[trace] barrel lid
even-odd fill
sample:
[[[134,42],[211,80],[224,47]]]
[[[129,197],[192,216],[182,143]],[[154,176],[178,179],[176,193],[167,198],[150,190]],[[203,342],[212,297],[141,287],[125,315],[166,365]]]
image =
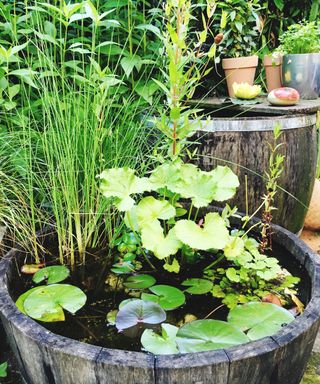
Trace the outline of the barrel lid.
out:
[[[264,131],[273,131],[274,127],[279,123],[282,130],[289,130],[309,127],[313,127],[316,123],[316,114],[311,115],[305,115],[283,116],[276,117],[274,116],[268,117],[264,116],[260,117],[235,117],[229,118],[213,117],[209,119],[199,121],[199,126],[198,131],[211,132],[222,132],[229,131],[227,132]]]

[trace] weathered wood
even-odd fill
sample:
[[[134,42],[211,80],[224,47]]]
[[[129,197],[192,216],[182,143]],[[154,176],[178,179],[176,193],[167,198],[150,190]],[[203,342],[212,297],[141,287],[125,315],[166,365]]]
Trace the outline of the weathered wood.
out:
[[[280,384],[299,384],[319,326],[320,308],[320,262],[307,246],[294,235],[287,231],[275,226],[275,240],[292,253],[291,257],[297,260],[306,271],[309,277],[305,284],[311,282],[310,291],[311,299],[304,313],[274,336],[229,349],[198,353],[167,356],[154,356],[150,354],[109,349],[86,344],[54,334],[19,312],[9,294],[14,281],[18,276],[16,265],[12,258],[23,260],[23,256],[16,249],[9,253],[0,264],[0,309],[1,317],[8,339],[18,361],[27,384],[119,384],[123,383],[134,384]]]
[[[240,112],[244,111],[247,112],[248,110],[254,113],[261,114],[265,113],[265,114],[278,116],[279,115],[290,115],[309,114],[313,114],[317,113],[320,109],[320,97],[316,100],[301,100],[297,105],[291,106],[274,106],[270,105],[265,96],[258,99],[262,101],[260,103],[251,105],[235,105],[231,103],[228,99],[222,98],[215,98],[209,98],[197,100],[192,100],[189,104],[202,108],[209,108],[212,110],[220,110],[223,108],[231,107],[235,110]]]
[[[157,356],[155,361],[156,379],[155,384],[203,384],[207,383],[218,384],[228,384],[229,359],[224,350],[219,350],[212,352],[205,352],[193,354],[189,354],[165,356]]]
[[[248,201],[249,213],[254,213],[262,201],[262,197],[266,192],[264,176],[269,167],[270,149],[268,143],[273,143],[273,128],[276,123],[280,123],[284,128],[280,139],[284,144],[279,151],[285,156],[284,165],[284,171],[279,181],[280,188],[275,199],[275,206],[279,209],[273,212],[274,222],[296,233],[301,230],[311,197],[315,178],[317,154],[317,137],[315,116],[289,117],[285,116],[276,118],[233,118],[229,119],[219,118],[213,120],[199,129],[192,139],[197,140],[197,156],[194,160],[202,169],[208,171],[219,165],[227,165],[239,176],[240,186],[234,198],[228,202],[232,206],[236,204],[241,211],[246,212],[246,197]]]

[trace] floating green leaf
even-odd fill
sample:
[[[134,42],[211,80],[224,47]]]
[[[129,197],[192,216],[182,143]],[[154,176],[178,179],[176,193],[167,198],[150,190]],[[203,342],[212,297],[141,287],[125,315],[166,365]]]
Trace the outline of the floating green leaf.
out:
[[[116,274],[128,274],[134,272],[135,268],[133,264],[129,261],[123,261],[125,262],[115,263],[111,269],[112,272]]]
[[[8,364],[9,363],[5,362],[1,364],[0,365],[0,378],[4,378],[7,377],[7,372]]]
[[[123,285],[127,287],[127,288],[136,289],[143,289],[148,288],[155,284],[156,280],[153,276],[145,274],[141,274],[141,275],[130,276]]]
[[[62,266],[51,266],[41,269],[34,274],[33,278],[33,282],[37,284],[45,280],[47,280],[47,284],[51,284],[58,283],[64,280],[70,275],[70,271],[67,267],[60,265]]]
[[[15,304],[16,304],[17,308],[24,314],[26,314],[24,307],[24,303],[27,297],[33,292],[37,290],[42,289],[42,287],[36,287],[31,289],[30,289],[26,292],[21,295],[20,295]]]
[[[136,211],[139,226],[142,227],[147,224],[149,224],[156,220],[160,219],[163,220],[167,220],[175,216],[176,210],[168,201],[155,199],[153,196],[149,196],[142,199],[137,206]]]
[[[103,171],[99,176],[101,183],[100,187],[102,194],[106,197],[112,197],[117,199],[116,204],[117,208],[121,211],[128,211],[132,208],[134,204],[134,200],[130,195],[138,193],[142,193],[151,189],[147,178],[140,178],[135,175],[135,170],[128,168],[113,168]]]
[[[171,255],[175,255],[182,245],[180,241],[176,236],[174,229],[171,229],[165,237],[164,232],[159,221],[152,221],[149,225],[144,226],[141,231],[141,238],[143,247],[152,252],[153,252],[156,257],[161,260]]]
[[[27,315],[33,318],[44,322],[63,321],[65,320],[63,308],[73,314],[81,308],[86,303],[86,296],[81,289],[67,284],[54,284],[51,285],[40,287],[29,294],[24,300],[24,310]]]
[[[234,236],[230,236],[228,244],[226,245],[224,249],[224,253],[227,259],[232,260],[241,255],[244,251],[244,244],[243,240],[239,237]]]
[[[185,303],[185,296],[183,292],[178,288],[167,285],[156,285],[148,289],[154,294],[143,293],[140,298],[143,300],[152,301],[158,303],[163,309],[168,310],[172,310],[179,307]]]
[[[141,300],[134,300],[129,302],[120,308],[117,314],[116,319],[116,325],[117,329],[121,330],[129,328],[142,323],[147,324],[158,324],[166,320],[166,314],[164,310],[157,304],[153,302],[149,302]]]
[[[240,328],[244,331],[248,331],[247,336],[252,340],[256,340],[264,337],[273,335],[281,329],[284,324],[288,324],[294,320],[294,316],[290,312],[283,308],[271,303],[257,302],[253,302],[238,306],[230,311],[228,317],[228,322]]]
[[[169,324],[163,323],[165,324],[161,324],[162,331],[161,336],[150,329],[146,329],[143,333],[141,337],[141,343],[144,349],[156,355],[160,355],[173,354],[179,353],[175,339],[179,328]]]
[[[226,322],[217,320],[196,320],[181,327],[178,332],[176,338],[179,350],[182,353],[197,352],[213,350],[223,348],[227,348],[248,342],[249,340],[245,333],[238,328]]]
[[[213,286],[212,282],[206,279],[198,278],[191,278],[186,280],[181,283],[184,286],[190,286],[185,291],[191,294],[195,294],[198,295],[205,294],[212,290]]]
[[[226,227],[225,221],[222,218],[218,213],[208,213],[205,217],[205,222],[203,228],[199,226],[194,222],[190,220],[181,220],[177,222],[174,228],[177,237],[180,241],[194,249],[204,250],[215,249],[223,249],[229,241],[229,233]]]

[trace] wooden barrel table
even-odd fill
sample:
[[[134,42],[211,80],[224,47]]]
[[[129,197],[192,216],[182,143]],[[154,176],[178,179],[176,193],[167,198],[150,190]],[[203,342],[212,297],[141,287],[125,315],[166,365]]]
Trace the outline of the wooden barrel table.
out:
[[[283,144],[279,151],[285,156],[284,164],[284,170],[279,181],[279,187],[275,200],[275,206],[278,210],[273,211],[273,222],[286,228],[294,233],[298,233],[302,228],[311,197],[315,178],[317,158],[317,130],[316,126],[317,112],[320,107],[320,101],[302,101],[299,106],[289,107],[272,107],[265,103],[249,106],[237,106],[230,104],[225,104],[216,99],[201,100],[197,105],[201,108],[205,108],[207,113],[211,116],[211,120],[202,122],[196,134],[191,140],[197,140],[197,156],[195,162],[204,170],[210,170],[218,165],[228,165],[239,176],[240,186],[236,195],[228,204],[236,205],[240,211],[245,212],[248,201],[249,214],[255,212],[262,202],[262,197],[266,192],[265,172],[268,172],[270,151],[268,143],[273,143],[273,130],[276,124],[280,124],[282,131],[280,140]]]

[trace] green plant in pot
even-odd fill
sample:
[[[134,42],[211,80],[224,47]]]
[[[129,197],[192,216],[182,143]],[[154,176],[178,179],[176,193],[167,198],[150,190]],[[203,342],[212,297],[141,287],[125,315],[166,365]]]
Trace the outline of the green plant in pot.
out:
[[[259,39],[260,22],[259,19],[259,11],[261,8],[258,0],[249,1],[241,0],[236,1],[218,2],[215,17],[216,22],[213,26],[214,30],[219,30],[223,35],[223,39],[217,48],[217,55],[222,58],[222,66],[225,72],[227,83],[229,96],[234,98],[233,83],[246,83],[253,85],[257,64],[258,66],[257,46]]]
[[[284,86],[295,88],[300,94],[301,98],[306,99],[315,99],[319,96],[320,90],[320,84],[319,80],[320,76],[320,25],[315,22],[300,22],[302,23],[292,25],[280,37],[281,44],[278,50],[284,54],[282,72],[282,81]]]
[[[155,122],[166,139],[168,151],[166,155],[159,156],[160,164],[150,171],[149,177],[139,177],[131,168],[113,168],[104,170],[99,176],[101,192],[107,198],[113,200],[113,204],[122,215],[125,227],[119,241],[114,242],[120,252],[111,271],[118,276],[128,296],[117,305],[108,315],[109,321],[125,336],[139,338],[144,349],[155,354],[168,354],[204,351],[234,346],[272,334],[294,319],[293,315],[281,306],[291,302],[288,293],[295,294],[294,285],[299,281],[280,267],[277,259],[261,253],[259,242],[248,235],[250,228],[237,229],[231,227],[230,219],[237,211],[228,206],[220,213],[213,210],[210,204],[227,200],[233,196],[239,184],[237,176],[227,167],[218,167],[208,172],[202,171],[196,166],[182,160],[187,139],[194,131],[198,122],[189,118],[197,112],[184,107],[184,102],[200,73],[193,55],[186,42],[191,3],[183,0],[175,1],[167,1],[166,12],[168,33],[164,36],[169,72],[166,83],[159,84],[167,96],[167,105]],[[210,312],[205,302],[208,298],[214,302],[217,298],[222,306],[230,309],[227,321],[208,319],[219,307]],[[197,295],[203,296],[204,303],[195,314],[181,316],[179,310]],[[276,297],[279,304],[260,302],[268,296]],[[252,317],[256,318],[254,324],[249,324]]]

